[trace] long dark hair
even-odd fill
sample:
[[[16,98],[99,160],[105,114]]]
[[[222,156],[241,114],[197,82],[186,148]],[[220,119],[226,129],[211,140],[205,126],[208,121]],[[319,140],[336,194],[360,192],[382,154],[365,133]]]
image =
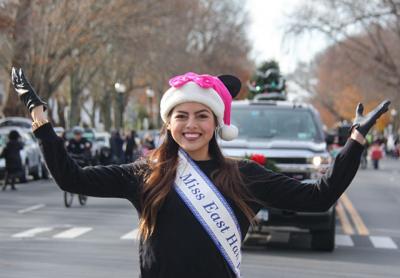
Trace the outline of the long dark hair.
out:
[[[176,173],[178,161],[178,152],[179,146],[173,138],[169,130],[163,125],[161,132],[161,136],[162,144],[149,155],[148,160],[149,168],[148,175],[144,177],[143,192],[141,202],[141,212],[139,224],[139,232],[142,240],[147,240],[154,232],[156,225],[157,215],[167,195],[172,188]],[[221,191],[234,201],[236,205],[240,208],[250,222],[253,223],[255,214],[246,201],[253,202],[259,202],[253,198],[248,190],[243,184],[243,179],[240,173],[237,160],[224,157],[218,145],[215,133],[209,143],[209,152],[212,158],[215,159],[219,166],[211,175],[212,180],[217,187]]]

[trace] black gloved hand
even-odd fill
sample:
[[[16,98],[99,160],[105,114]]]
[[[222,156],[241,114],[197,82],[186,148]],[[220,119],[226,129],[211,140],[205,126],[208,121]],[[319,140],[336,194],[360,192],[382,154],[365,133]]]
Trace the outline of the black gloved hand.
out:
[[[43,101],[40,98],[36,93],[31,85],[24,75],[23,71],[21,68],[17,69],[13,67],[11,75],[12,83],[21,101],[23,101],[25,105],[29,110],[32,113],[32,109],[38,106],[43,105],[43,109],[45,112],[47,104]]]
[[[363,114],[364,107],[362,103],[359,103],[356,109],[356,116],[353,122],[353,123],[352,127],[350,131],[352,131],[354,127],[355,128],[365,137],[369,131],[371,127],[375,124],[377,119],[383,114],[388,111],[388,108],[391,102],[389,100],[385,100],[372,111],[370,112],[365,116],[361,115]]]

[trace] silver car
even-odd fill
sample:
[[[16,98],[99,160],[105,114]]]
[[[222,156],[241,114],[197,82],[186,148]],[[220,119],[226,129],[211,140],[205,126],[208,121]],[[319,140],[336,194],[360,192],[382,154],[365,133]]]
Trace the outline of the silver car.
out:
[[[31,129],[32,121],[31,119],[22,117],[7,117],[0,119],[0,128],[7,127],[19,127],[27,129]]]

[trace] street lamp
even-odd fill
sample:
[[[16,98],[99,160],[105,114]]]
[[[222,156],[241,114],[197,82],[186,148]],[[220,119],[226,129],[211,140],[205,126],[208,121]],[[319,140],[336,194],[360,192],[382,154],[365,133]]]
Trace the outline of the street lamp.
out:
[[[124,84],[117,82],[114,86],[116,91],[118,94],[119,109],[120,115],[120,121],[119,125],[122,130],[123,128],[123,121],[124,105],[124,101],[123,96],[126,91],[126,87]]]
[[[153,123],[153,107],[152,109],[153,103],[153,99],[155,95],[155,92],[149,87],[147,87],[146,90],[146,94],[148,98],[149,108],[149,113],[150,123]]]

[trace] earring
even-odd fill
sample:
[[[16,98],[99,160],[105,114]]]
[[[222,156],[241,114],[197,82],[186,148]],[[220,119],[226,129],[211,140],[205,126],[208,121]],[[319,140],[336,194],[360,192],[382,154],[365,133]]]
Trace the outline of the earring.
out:
[[[220,128],[222,127],[219,126],[218,125],[214,131],[214,135],[216,139],[220,133]]]

